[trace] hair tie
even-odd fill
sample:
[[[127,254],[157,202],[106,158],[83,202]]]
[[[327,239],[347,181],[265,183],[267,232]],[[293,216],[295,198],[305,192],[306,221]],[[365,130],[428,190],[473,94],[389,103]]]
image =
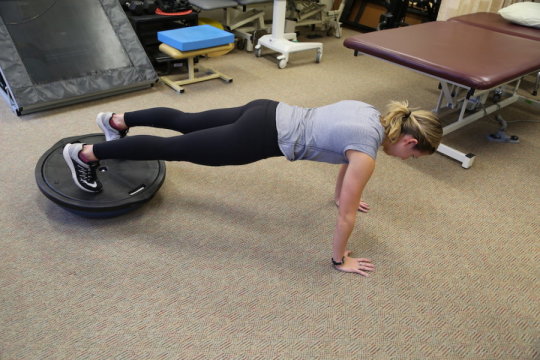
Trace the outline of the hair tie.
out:
[[[403,120],[407,120],[410,116],[411,115],[411,111],[407,111],[409,112],[403,117]]]

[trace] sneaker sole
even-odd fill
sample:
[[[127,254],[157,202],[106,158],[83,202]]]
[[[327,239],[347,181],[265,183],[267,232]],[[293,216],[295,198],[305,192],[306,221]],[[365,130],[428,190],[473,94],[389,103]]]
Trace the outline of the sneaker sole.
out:
[[[68,144],[64,147],[63,152],[63,157],[67,164],[71,172],[72,178],[76,186],[83,190],[83,191],[91,193],[96,193],[100,191],[92,191],[81,186],[78,181],[73,163],[73,160],[72,160],[68,149],[70,144]]]

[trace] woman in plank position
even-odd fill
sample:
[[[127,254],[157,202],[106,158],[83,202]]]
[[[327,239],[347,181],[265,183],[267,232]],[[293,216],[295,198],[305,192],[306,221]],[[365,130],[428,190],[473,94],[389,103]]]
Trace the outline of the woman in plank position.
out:
[[[429,111],[409,109],[407,102],[391,102],[384,116],[372,106],[359,101],[347,100],[316,108],[304,108],[270,100],[255,100],[243,106],[189,113],[169,108],[155,108],[123,113],[99,113],[96,120],[106,139],[104,143],[92,144],[72,143],[65,146],[63,156],[71,171],[74,183],[84,191],[99,192],[102,187],[96,172],[99,160],[112,159],[185,161],[208,166],[241,165],[271,157],[284,156],[289,160],[311,160],[337,164],[341,164],[335,187],[335,202],[339,209],[333,241],[332,263],[337,270],[356,273],[366,276],[375,269],[371,259],[349,257],[351,253],[346,247],[355,222],[357,211],[368,212],[369,206],[361,200],[362,192],[374,170],[377,151],[381,147],[386,154],[403,159],[415,158],[434,153],[442,138],[442,127],[437,117]],[[141,135],[125,137],[128,129],[136,126],[148,126],[179,131],[181,135],[170,137]]]

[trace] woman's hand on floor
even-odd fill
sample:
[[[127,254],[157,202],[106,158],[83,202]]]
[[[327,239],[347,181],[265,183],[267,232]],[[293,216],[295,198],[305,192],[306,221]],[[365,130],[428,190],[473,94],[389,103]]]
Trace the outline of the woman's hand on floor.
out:
[[[363,258],[357,258],[349,257],[352,251],[347,250],[345,254],[344,261],[344,265],[336,265],[335,268],[340,271],[345,272],[357,273],[365,277],[369,277],[371,272],[375,271],[375,267],[371,259]]]
[[[359,212],[367,213],[370,209],[370,205],[362,201],[361,200],[358,209]],[[336,200],[335,202],[337,207],[339,208],[339,200]]]

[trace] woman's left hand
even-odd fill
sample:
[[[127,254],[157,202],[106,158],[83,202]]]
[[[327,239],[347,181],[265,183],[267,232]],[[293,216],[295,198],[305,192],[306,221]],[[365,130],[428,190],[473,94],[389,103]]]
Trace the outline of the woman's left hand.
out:
[[[360,203],[358,207],[358,211],[363,213],[367,213],[370,209],[370,205],[363,201],[360,201]],[[336,200],[335,202],[337,207],[339,208],[339,200]]]
[[[370,209],[370,205],[362,201],[360,201],[360,204],[358,208],[358,211],[365,213],[367,213]]]

